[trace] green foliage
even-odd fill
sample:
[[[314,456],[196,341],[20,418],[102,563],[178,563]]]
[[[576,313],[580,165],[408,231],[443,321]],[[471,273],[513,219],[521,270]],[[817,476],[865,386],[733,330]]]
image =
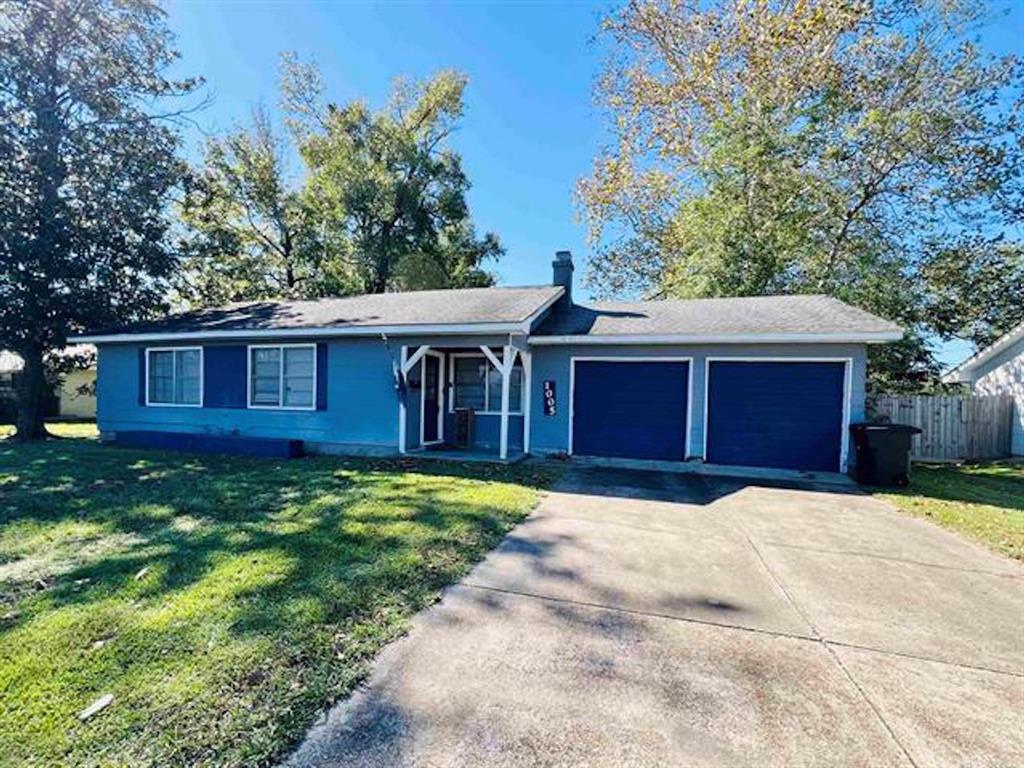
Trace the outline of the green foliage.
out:
[[[184,170],[174,155],[179,145],[171,114],[155,114],[150,105],[189,93],[198,85],[194,80],[172,81],[163,74],[176,58],[162,10],[150,0],[1,0],[0,5],[0,347],[17,351],[26,362],[19,386],[19,436],[24,439],[43,437],[41,402],[45,386],[43,358],[52,349],[64,347],[69,333],[144,317],[159,308],[175,259],[168,243],[165,210]]]
[[[377,293],[385,290],[490,285],[494,278],[483,269],[486,260],[498,258],[504,251],[493,233],[479,239],[471,223],[466,194],[470,186],[458,155],[447,145],[463,114],[464,75],[445,71],[424,82],[414,83],[398,80],[387,108],[376,112],[360,102],[322,107],[319,74],[315,69],[286,57],[284,69],[284,99],[299,148],[310,172],[305,201],[336,234],[335,239],[346,244],[344,257],[362,292]]]
[[[618,45],[598,91],[611,116],[615,143],[597,158],[591,176],[580,183],[579,197],[597,251],[589,281],[601,293],[639,292],[682,297],[814,292],[831,294],[900,322],[909,330],[903,344],[872,356],[874,385],[930,386],[939,371],[925,342],[929,334],[962,335],[978,342],[1019,318],[1020,271],[1002,255],[1020,247],[983,250],[979,233],[1011,232],[1019,220],[1022,187],[1019,103],[1011,103],[1023,80],[1018,60],[986,58],[970,41],[971,30],[983,17],[978,4],[899,0],[876,3],[751,3],[729,0],[696,6],[674,0],[641,0],[611,16],[604,27]],[[979,318],[974,298],[991,299]]]
[[[350,693],[365,675],[376,651],[405,631],[410,616],[435,600],[441,588],[459,577],[529,511],[538,498],[531,485],[546,480],[528,467],[484,468],[441,463],[425,464],[311,458],[286,462],[120,450],[89,441],[67,440],[16,447],[0,440],[0,615],[0,751],[5,766],[275,766],[326,705]],[[115,696],[111,706],[83,724],[75,715],[106,692]]]
[[[987,238],[976,237],[936,246],[924,263],[923,274],[927,287],[927,315],[934,328],[943,336],[969,339],[978,349],[987,346],[1003,334],[1024,321],[1024,244],[1017,242],[993,242]]]
[[[203,169],[192,178],[180,211],[189,234],[181,241],[183,261],[176,283],[179,296],[192,306],[220,305],[233,301],[316,296],[320,288],[320,268],[326,257],[325,232],[301,192],[294,189],[287,171],[286,148],[273,131],[270,116],[262,108],[254,111],[251,127],[236,129],[226,136],[208,141]]]
[[[1024,561],[1024,464],[990,464],[974,466],[939,466],[915,465],[908,489],[897,493],[887,492],[877,494],[909,514],[927,519],[978,541],[1008,557]]]

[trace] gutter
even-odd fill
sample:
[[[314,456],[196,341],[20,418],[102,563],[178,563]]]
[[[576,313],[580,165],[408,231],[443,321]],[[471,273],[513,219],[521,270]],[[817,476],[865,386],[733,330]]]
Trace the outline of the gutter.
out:
[[[901,330],[889,331],[852,333],[822,333],[726,334],[675,334],[655,335],[633,334],[588,335],[532,336],[528,340],[531,346],[577,345],[655,345],[698,344],[753,344],[776,343],[841,343],[878,344],[899,340],[904,336]]]

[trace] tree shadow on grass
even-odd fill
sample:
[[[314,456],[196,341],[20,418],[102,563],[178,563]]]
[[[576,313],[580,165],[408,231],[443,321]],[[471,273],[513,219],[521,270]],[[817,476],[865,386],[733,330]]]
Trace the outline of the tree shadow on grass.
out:
[[[17,605],[16,618],[0,622],[0,642],[33,639],[40,645],[70,643],[74,651],[64,664],[73,668],[80,654],[96,653],[114,686],[127,675],[143,683],[131,695],[144,699],[179,658],[193,658],[203,676],[215,672],[202,666],[207,642],[243,649],[254,641],[271,643],[266,659],[248,656],[215,673],[249,697],[256,688],[274,685],[275,695],[302,699],[297,723],[331,697],[349,689],[381,645],[403,630],[409,615],[435,599],[439,589],[458,578],[528,511],[533,494],[494,482],[539,486],[547,480],[542,472],[489,467],[320,458],[289,461],[131,451],[70,441],[0,450],[0,557],[21,557],[18,531],[55,528],[68,521],[86,520],[99,529],[98,536],[123,537],[132,543],[84,559],[37,586],[0,582],[0,601]],[[310,691],[295,693],[279,678],[285,668]],[[281,702],[270,700],[252,706],[276,711]],[[66,707],[79,706],[73,695],[64,695]],[[203,721],[216,722],[218,711],[210,711]]]

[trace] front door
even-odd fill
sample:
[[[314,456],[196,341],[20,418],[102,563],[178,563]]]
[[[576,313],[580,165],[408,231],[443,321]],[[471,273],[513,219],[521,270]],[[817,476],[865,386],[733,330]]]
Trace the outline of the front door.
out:
[[[435,354],[427,353],[423,358],[423,365],[421,413],[422,441],[423,445],[441,442],[441,421],[442,415],[441,404],[441,357]]]

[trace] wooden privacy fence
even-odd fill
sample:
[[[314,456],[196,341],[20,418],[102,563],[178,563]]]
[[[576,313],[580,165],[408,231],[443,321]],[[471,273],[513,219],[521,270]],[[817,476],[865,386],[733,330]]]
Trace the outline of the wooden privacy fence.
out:
[[[959,461],[1003,458],[1010,455],[1013,401],[1011,396],[972,396],[877,395],[869,398],[868,407],[870,417],[878,420],[915,426],[923,431],[912,439],[911,459],[923,461]]]

